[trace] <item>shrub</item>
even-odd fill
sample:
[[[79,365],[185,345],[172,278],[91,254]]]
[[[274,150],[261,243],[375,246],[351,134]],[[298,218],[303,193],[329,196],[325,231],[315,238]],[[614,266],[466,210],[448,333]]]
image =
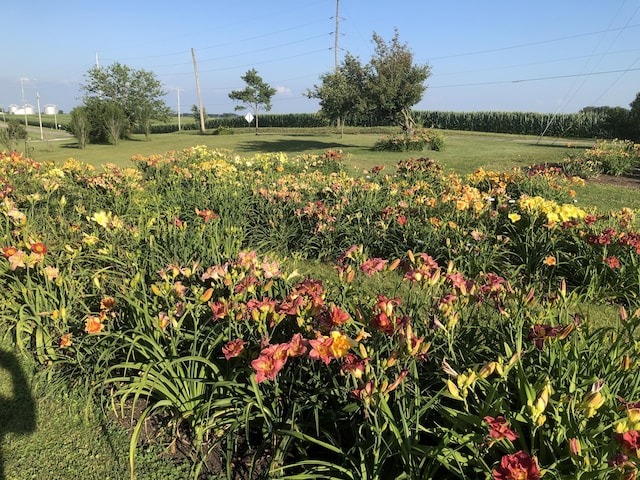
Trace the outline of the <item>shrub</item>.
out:
[[[421,151],[428,149],[436,151],[440,151],[444,149],[444,134],[430,130],[421,129],[410,135],[405,134],[397,135],[391,135],[381,139],[374,144],[374,149],[381,151],[396,151],[400,152],[409,151]]]
[[[16,150],[19,141],[27,139],[28,136],[26,128],[18,120],[11,120],[7,122],[7,128],[0,128],[0,145],[7,148],[10,152]]]
[[[605,174],[619,176],[629,173],[640,161],[640,144],[635,144],[628,140],[621,140],[616,139],[609,141],[604,140],[596,143],[594,147],[584,152],[585,159],[593,161],[597,163]]]
[[[229,127],[221,126],[220,126],[216,128],[212,131],[213,136],[214,135],[233,135],[234,133],[233,129]]]
[[[576,176],[584,179],[596,177],[602,172],[602,168],[599,162],[592,159],[588,159],[581,156],[571,156],[571,155],[562,160],[560,166],[565,175],[570,176]]]

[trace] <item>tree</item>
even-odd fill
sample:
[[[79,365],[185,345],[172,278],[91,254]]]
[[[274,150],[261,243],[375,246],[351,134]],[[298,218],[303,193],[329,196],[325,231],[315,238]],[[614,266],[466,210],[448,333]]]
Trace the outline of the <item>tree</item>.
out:
[[[638,92],[635,99],[631,102],[630,107],[630,114],[632,134],[632,139],[636,142],[640,142],[640,92]]]
[[[114,145],[118,145],[120,139],[127,126],[127,118],[121,107],[113,102],[104,102],[102,115],[104,124],[110,140]]]
[[[336,118],[338,113],[342,116],[350,112],[373,115],[381,124],[392,123],[401,125],[405,133],[410,134],[414,127],[411,111],[411,107],[420,101],[426,89],[424,83],[431,73],[429,65],[414,65],[413,54],[407,45],[400,43],[398,30],[388,45],[378,34],[374,33],[375,52],[369,63],[363,66],[358,59],[348,54],[336,73],[322,76],[323,84],[307,94],[311,98],[319,98],[323,114]]]
[[[364,78],[365,70],[357,58],[348,53],[343,62],[335,72],[328,73],[321,75],[322,85],[314,85],[314,90],[307,90],[307,98],[316,98],[320,100],[321,114],[331,120],[336,121],[337,125],[341,127],[341,136],[343,136],[344,128],[344,119],[350,113],[362,110]]]
[[[13,119],[7,122],[6,128],[0,128],[0,145],[6,147],[8,151],[16,151],[18,144],[20,140],[26,140],[28,137],[27,129],[22,123]]]
[[[202,133],[204,130],[204,126],[200,126],[201,120],[200,110],[198,106],[198,105],[193,104],[191,108],[192,116],[193,114],[194,118],[197,127]],[[202,109],[202,118],[207,118],[207,114],[204,106]],[[206,124],[206,119],[205,122]]]
[[[152,72],[143,70],[136,70],[116,62],[111,65],[103,68],[96,66],[86,73],[87,82],[80,87],[84,92],[84,101],[85,105],[94,99],[110,101],[121,108],[125,115],[129,127],[137,126],[143,129],[148,142],[150,138],[150,125],[152,120],[162,120],[167,119],[171,111],[162,98],[167,92],[162,90],[162,85]]]
[[[424,83],[431,73],[429,65],[413,65],[413,54],[407,45],[400,43],[397,29],[390,44],[386,44],[382,38],[375,33],[373,35],[373,40],[376,45],[375,53],[370,62],[371,73],[365,86],[372,110],[381,121],[399,122],[406,133],[411,133],[414,127],[414,123],[411,113],[411,107],[420,101],[426,89]]]
[[[91,128],[86,106],[80,106],[74,108],[71,112],[71,117],[69,125],[69,129],[74,136],[78,140],[78,144],[81,149],[85,149],[89,136],[90,128]]]
[[[241,110],[247,108],[251,108],[255,117],[255,122],[256,134],[258,134],[259,116],[259,112],[262,108],[266,111],[271,111],[271,99],[276,92],[276,90],[262,80],[255,69],[250,69],[241,79],[248,85],[242,90],[235,90],[229,93],[229,98],[242,104],[235,107],[235,110]]]

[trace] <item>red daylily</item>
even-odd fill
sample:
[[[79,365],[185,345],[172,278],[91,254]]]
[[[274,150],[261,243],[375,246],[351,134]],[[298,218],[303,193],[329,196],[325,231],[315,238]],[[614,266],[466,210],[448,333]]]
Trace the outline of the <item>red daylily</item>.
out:
[[[623,433],[615,433],[614,438],[619,442],[624,453],[627,455],[635,456],[640,458],[640,431],[636,430],[630,430]]]
[[[506,439],[511,441],[515,441],[518,437],[518,434],[513,431],[509,426],[504,416],[493,417],[489,416],[485,416],[484,419],[489,426],[490,432],[489,430],[490,436],[494,439],[499,440]]]
[[[39,255],[43,255],[47,253],[48,250],[46,246],[42,243],[38,242],[31,245],[31,251],[35,254]]]
[[[542,350],[545,341],[549,339],[557,337],[559,333],[563,330],[563,326],[559,326],[553,327],[548,324],[535,324],[530,330],[528,335],[528,339],[533,341],[537,349]]]
[[[210,221],[214,219],[219,218],[219,215],[208,209],[202,210],[200,210],[196,209],[196,211],[197,215],[203,218],[205,223],[209,223]]]
[[[360,268],[366,274],[370,276],[374,275],[375,273],[383,270],[388,261],[378,258],[373,258],[363,262]]]
[[[513,454],[503,456],[499,465],[493,471],[493,476],[494,480],[540,480],[540,471],[536,459],[531,457],[527,452],[519,451]]]
[[[8,258],[12,256],[19,251],[18,250],[16,247],[5,247],[2,249],[3,255],[7,258]]]
[[[228,342],[223,346],[222,351],[226,360],[236,357],[240,355],[244,349],[245,341],[241,339],[236,339]]]

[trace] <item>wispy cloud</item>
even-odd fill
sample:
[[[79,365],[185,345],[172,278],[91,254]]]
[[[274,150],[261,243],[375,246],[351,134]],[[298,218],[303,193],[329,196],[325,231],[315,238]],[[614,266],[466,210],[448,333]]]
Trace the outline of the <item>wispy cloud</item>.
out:
[[[277,86],[276,88],[276,92],[279,94],[289,94],[291,93],[291,89],[289,87],[281,86]]]

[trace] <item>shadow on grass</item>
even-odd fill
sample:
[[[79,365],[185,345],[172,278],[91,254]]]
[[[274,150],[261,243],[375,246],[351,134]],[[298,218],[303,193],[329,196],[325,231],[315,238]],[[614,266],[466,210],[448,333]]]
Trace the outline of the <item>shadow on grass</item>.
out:
[[[35,402],[32,396],[29,382],[15,354],[9,351],[0,349],[0,384],[6,386],[4,390],[10,387],[10,393],[6,396],[4,392],[0,393],[0,480],[5,480],[4,463],[2,452],[2,443],[6,434],[11,432],[19,434],[26,434],[36,431],[36,415]]]
[[[321,150],[338,149],[358,147],[357,145],[346,144],[330,140],[325,141],[312,139],[303,139],[289,138],[285,139],[279,138],[270,139],[266,136],[260,136],[256,139],[239,143],[234,150],[243,151],[280,152],[299,152],[307,150]]]

